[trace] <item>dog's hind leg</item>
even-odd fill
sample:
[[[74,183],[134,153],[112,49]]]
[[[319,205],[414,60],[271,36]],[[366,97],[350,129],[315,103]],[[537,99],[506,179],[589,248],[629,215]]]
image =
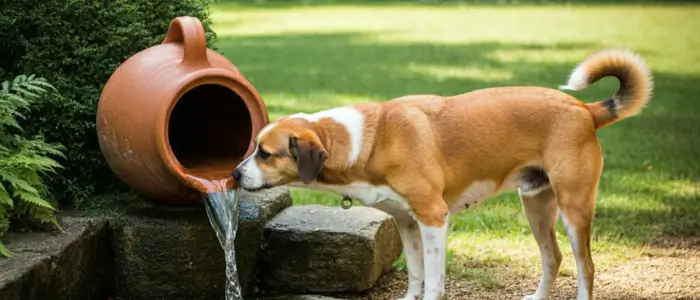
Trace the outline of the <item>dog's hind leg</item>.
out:
[[[533,234],[538,244],[540,252],[542,268],[542,275],[538,286],[536,292],[523,298],[523,300],[544,300],[548,299],[562,260],[562,254],[558,246],[555,227],[558,215],[558,208],[555,194],[551,188],[547,188],[531,195],[529,190],[521,188],[519,193],[524,211],[527,217]]]
[[[590,247],[592,226],[599,179],[602,169],[602,159],[600,147],[597,143],[585,143],[576,150],[559,150],[560,155],[564,152],[571,152],[563,155],[570,159],[563,163],[553,163],[547,171],[552,185],[556,194],[562,220],[565,225],[577,266],[578,292],[577,300],[588,300],[593,298],[593,287],[595,270]]]

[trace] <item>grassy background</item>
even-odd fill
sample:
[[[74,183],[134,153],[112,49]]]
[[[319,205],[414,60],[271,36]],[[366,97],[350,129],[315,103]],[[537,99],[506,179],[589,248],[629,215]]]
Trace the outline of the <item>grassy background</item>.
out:
[[[623,260],[664,250],[653,245],[655,240],[700,234],[700,138],[700,50],[700,6],[689,4],[663,5],[465,5],[466,1],[435,5],[406,1],[381,1],[372,5],[356,1],[237,1],[219,3],[213,10],[214,28],[219,36],[221,50],[259,90],[267,105],[272,119],[295,112],[311,112],[351,103],[386,100],[410,93],[457,94],[480,88],[507,85],[535,85],[553,87],[565,83],[569,72],[586,56],[602,48],[625,47],[638,51],[653,69],[656,83],[655,95],[649,107],[640,117],[629,119],[599,132],[605,158],[594,230],[594,258],[599,268],[617,265]],[[503,276],[539,276],[539,252],[515,193],[506,193],[451,218],[449,246],[449,274],[488,288],[498,287]],[[338,195],[294,189],[294,204],[340,205]],[[616,80],[606,79],[584,91],[573,93],[585,101],[598,101],[610,96],[617,87]],[[565,256],[562,271],[563,276],[575,274],[574,261],[563,229],[559,223],[559,241]]]

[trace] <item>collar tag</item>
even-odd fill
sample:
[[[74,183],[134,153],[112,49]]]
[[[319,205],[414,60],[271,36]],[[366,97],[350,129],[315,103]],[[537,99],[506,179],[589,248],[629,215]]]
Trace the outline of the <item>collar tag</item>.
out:
[[[341,201],[341,207],[345,209],[347,209],[351,208],[353,204],[353,200],[348,196],[347,195],[343,195],[343,197]]]

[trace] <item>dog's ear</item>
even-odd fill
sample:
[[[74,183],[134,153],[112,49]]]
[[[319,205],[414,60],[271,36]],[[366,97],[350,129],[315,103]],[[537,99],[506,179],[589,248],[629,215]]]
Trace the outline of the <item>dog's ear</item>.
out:
[[[328,155],[318,139],[313,137],[307,137],[303,135],[298,137],[292,135],[289,139],[289,150],[292,157],[296,160],[299,176],[301,180],[304,184],[307,184],[314,180],[322,170]]]

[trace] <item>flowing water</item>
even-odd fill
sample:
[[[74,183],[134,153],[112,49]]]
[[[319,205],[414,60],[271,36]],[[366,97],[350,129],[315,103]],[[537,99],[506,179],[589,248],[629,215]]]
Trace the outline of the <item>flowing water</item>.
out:
[[[225,300],[241,300],[242,298],[235,257],[235,247],[234,243],[238,226],[238,217],[239,207],[238,190],[230,172],[240,160],[233,158],[229,160],[212,160],[196,161],[196,167],[188,168],[186,176],[191,186],[196,186],[199,191],[207,191],[203,193],[206,212],[211,225],[214,230],[225,255],[226,271]]]
[[[239,205],[237,189],[233,188],[231,183],[232,179],[214,180],[207,180],[205,176],[189,176],[189,179],[196,182],[209,192],[204,193],[205,209],[211,225],[214,230],[222,248],[224,250],[226,265],[226,277],[225,300],[238,300],[242,299],[241,290],[238,275],[235,257],[235,247],[234,243],[238,226],[238,211]]]
[[[226,283],[225,294],[226,300],[237,300],[242,299],[235,258],[235,248],[234,243],[238,226],[238,192],[234,189],[224,189],[220,191],[210,192],[205,194],[205,205],[207,214],[214,230],[225,253],[226,267]]]

